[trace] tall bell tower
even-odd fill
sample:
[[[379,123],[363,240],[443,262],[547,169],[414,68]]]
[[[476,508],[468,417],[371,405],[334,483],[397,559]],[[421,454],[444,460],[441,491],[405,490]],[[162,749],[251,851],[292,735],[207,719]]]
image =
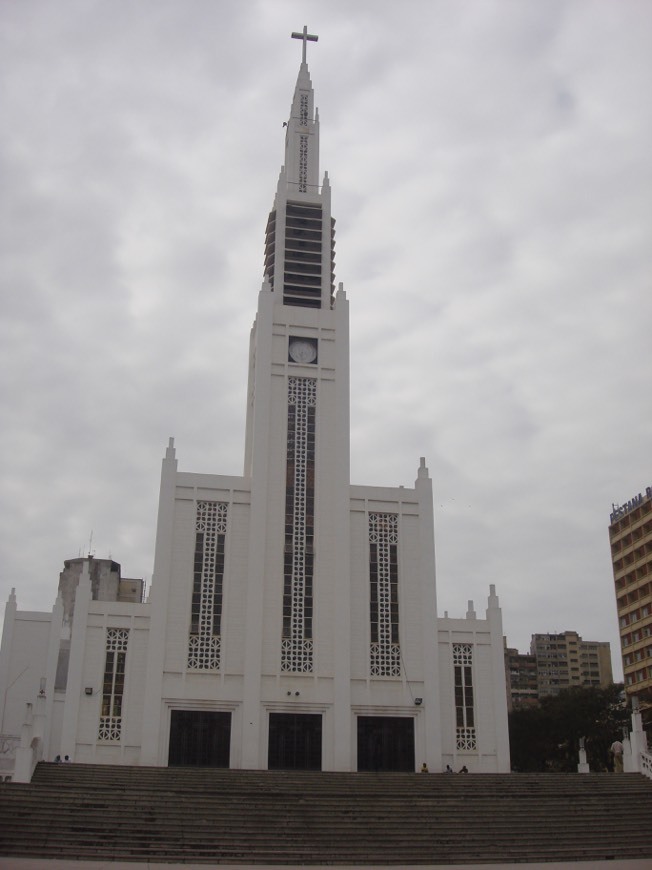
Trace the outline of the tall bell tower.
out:
[[[319,119],[306,59],[306,43],[317,39],[305,31],[292,35],[303,40],[303,54],[285,133],[285,158],[265,233],[264,274],[250,345],[249,378],[244,474],[251,479],[251,520],[245,678],[245,722],[247,699],[251,699],[251,723],[266,693],[264,684],[291,677],[308,679],[316,708],[339,697],[346,708],[337,727],[349,732],[350,635],[345,620],[332,619],[339,606],[347,613],[350,595],[349,464],[349,345],[348,304],[343,289],[335,290],[334,261],[334,225],[328,176],[319,177]],[[292,697],[301,697],[301,687],[292,689]],[[278,620],[269,617],[280,607]],[[258,747],[251,743],[252,758]],[[311,713],[302,702],[302,712]]]

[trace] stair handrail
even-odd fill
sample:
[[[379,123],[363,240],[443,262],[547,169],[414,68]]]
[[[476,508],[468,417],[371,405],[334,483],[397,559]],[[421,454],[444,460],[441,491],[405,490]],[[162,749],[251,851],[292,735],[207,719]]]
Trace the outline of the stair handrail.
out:
[[[640,772],[646,776],[652,779],[652,754],[648,751],[641,751],[640,756]]]
[[[631,731],[626,730],[623,738],[624,752],[624,766],[625,772],[641,772],[652,778],[652,769],[650,765],[650,752],[647,742],[647,736],[643,726],[638,697],[632,696]]]

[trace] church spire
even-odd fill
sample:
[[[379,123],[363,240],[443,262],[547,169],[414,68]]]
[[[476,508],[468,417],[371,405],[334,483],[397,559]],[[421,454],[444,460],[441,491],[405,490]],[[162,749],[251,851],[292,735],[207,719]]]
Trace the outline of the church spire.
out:
[[[319,170],[319,115],[314,105],[314,93],[306,59],[306,46],[308,41],[317,41],[318,37],[309,33],[304,25],[302,33],[293,33],[291,37],[303,40],[302,57],[286,128],[285,145],[285,161],[280,173],[274,206],[267,223],[264,276],[273,292],[282,289],[284,304],[312,308],[332,308],[334,291],[334,224],[330,210],[330,187],[326,176],[320,187]]]
[[[289,195],[317,193],[319,189],[319,119],[314,107],[314,93],[306,60],[306,45],[308,40],[317,41],[318,37],[308,34],[306,25],[301,33],[292,33],[292,38],[303,39],[302,59],[296,84],[288,122],[286,126],[285,159],[286,180]]]

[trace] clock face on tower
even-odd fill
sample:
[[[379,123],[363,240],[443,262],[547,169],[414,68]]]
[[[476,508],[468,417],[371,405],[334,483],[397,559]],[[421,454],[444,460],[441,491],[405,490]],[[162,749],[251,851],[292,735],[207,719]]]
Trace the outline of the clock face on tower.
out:
[[[301,364],[314,364],[317,360],[317,350],[318,348],[316,339],[306,338],[290,337],[289,342],[289,361]]]

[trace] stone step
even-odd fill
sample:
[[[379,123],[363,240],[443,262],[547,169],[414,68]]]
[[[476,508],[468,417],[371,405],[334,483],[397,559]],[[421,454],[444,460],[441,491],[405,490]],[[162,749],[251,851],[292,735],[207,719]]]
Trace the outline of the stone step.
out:
[[[171,781],[141,778],[137,782],[90,777],[86,779],[63,779],[56,782],[57,788],[78,788],[90,784],[94,789],[105,784],[113,789],[140,790],[151,788],[172,791],[176,794],[187,791],[197,795],[207,792],[211,794],[228,785],[231,794],[256,792],[262,794],[271,792],[276,794],[295,793],[309,794],[314,791],[321,795],[349,793],[350,783],[336,783],[316,785],[312,782],[298,781],[278,784],[266,782],[238,782],[237,772],[233,771],[229,778],[216,780],[209,783],[193,783],[192,777],[173,784]],[[521,775],[513,774],[509,784],[485,781],[483,775],[478,775],[483,784],[482,792],[495,798],[503,794],[511,796],[517,793],[541,796],[578,793],[587,796],[603,792],[614,793],[621,791],[631,794],[636,788],[631,779],[640,779],[635,775],[625,774],[614,783],[614,775],[605,775],[608,779],[600,781],[600,774],[590,775],[591,787],[588,791],[584,784],[578,784],[578,776],[571,782],[557,781],[554,774],[547,775],[552,780],[549,784],[517,782]],[[421,779],[405,785],[381,778],[372,783],[356,783],[355,795],[377,794],[387,790],[393,794],[409,795],[430,792],[444,791],[448,794],[465,794],[467,790],[476,791],[476,776],[461,777],[453,783],[450,777],[437,777],[428,777],[429,782],[423,784]],[[48,780],[40,780],[38,784],[46,785]],[[644,791],[645,787],[641,782],[637,787]]]
[[[172,861],[200,863],[340,863],[381,865],[403,863],[473,863],[595,860],[652,857],[652,781],[638,775],[588,774],[445,775],[320,773],[41,764],[29,785],[5,783],[0,788],[0,854],[27,857],[83,858],[110,861]]]

